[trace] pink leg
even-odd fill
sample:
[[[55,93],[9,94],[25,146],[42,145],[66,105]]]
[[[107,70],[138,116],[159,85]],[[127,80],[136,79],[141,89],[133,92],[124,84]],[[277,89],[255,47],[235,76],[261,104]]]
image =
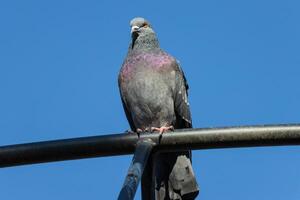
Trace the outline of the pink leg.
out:
[[[158,131],[160,135],[161,134],[162,134],[168,131],[173,131],[174,129],[174,127],[172,126],[163,126],[159,128],[155,127],[151,127],[151,131]]]

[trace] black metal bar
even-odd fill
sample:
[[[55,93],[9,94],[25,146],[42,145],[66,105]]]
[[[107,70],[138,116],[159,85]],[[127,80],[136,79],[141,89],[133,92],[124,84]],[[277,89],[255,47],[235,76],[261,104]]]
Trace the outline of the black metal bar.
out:
[[[135,134],[124,134],[117,134],[98,136],[85,137],[68,139],[57,140],[38,142],[21,144],[4,146],[0,147],[0,167],[5,167],[29,164],[57,161],[77,159],[96,157],[105,156],[109,156],[130,154],[134,152],[136,143],[139,137]]]
[[[269,146],[286,145],[300,145],[300,124],[294,124],[292,125],[253,126],[218,128],[210,128],[178,130],[169,133],[165,133],[159,142],[159,134],[147,133],[141,134],[140,138],[149,139],[160,144],[156,146],[154,150],[160,150],[169,151],[173,150],[194,149],[228,148],[239,147]],[[134,152],[138,138],[136,134],[128,134],[117,134],[98,136],[59,140],[32,143],[4,146],[0,147],[0,167],[4,167],[28,164],[56,161],[94,157],[107,156],[130,154]]]
[[[151,151],[155,144],[151,139],[142,139],[137,142],[137,144],[135,152],[130,166],[122,188],[119,194],[118,200],[133,200],[139,183],[148,159],[150,155]]]

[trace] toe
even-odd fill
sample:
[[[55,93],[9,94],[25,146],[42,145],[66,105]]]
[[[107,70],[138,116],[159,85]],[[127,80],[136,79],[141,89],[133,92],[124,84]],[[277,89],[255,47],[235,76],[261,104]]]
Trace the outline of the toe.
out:
[[[136,129],[137,133],[142,133],[144,131],[142,129],[138,128]]]
[[[151,132],[158,131],[159,131],[159,128],[155,127],[151,127]]]
[[[159,134],[163,134],[165,132],[165,128],[163,127],[159,129]]]

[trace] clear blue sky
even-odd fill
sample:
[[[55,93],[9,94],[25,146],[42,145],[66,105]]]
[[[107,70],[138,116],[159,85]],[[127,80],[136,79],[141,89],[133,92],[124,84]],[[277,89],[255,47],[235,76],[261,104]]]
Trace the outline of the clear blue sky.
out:
[[[94,1],[32,1],[1,1],[0,7],[0,145],[123,132],[128,126],[120,101],[117,85],[117,75],[126,53],[130,37],[129,20],[137,15],[149,19],[158,35],[162,47],[180,61],[185,72],[190,86],[190,100],[194,127],[212,127],[242,125],[293,123],[300,122],[300,78],[300,23],[299,0],[260,0],[244,1],[232,0],[224,1],[218,0],[185,2],[165,1]],[[205,200],[219,199],[226,200],[300,200],[300,147],[275,147],[273,148],[257,148],[206,150],[193,152],[193,164],[201,189],[198,199]],[[131,156],[112,157],[89,159],[0,169],[0,199],[11,200],[29,199],[36,200],[40,199],[47,200],[116,199],[131,160]]]

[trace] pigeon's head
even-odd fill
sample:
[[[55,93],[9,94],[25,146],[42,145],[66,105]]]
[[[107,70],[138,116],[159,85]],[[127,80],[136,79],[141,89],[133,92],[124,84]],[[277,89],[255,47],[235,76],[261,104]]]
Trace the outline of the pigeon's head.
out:
[[[134,37],[135,34],[137,36],[151,33],[155,33],[154,32],[151,27],[150,23],[145,19],[141,17],[137,17],[133,19],[130,22],[131,29],[131,33]]]
[[[136,43],[140,43],[141,44],[145,43],[149,43],[149,41],[155,42],[155,44],[156,46],[158,42],[157,41],[155,33],[151,27],[150,23],[145,19],[141,17],[136,17],[130,21],[131,30],[132,42],[132,49]]]

